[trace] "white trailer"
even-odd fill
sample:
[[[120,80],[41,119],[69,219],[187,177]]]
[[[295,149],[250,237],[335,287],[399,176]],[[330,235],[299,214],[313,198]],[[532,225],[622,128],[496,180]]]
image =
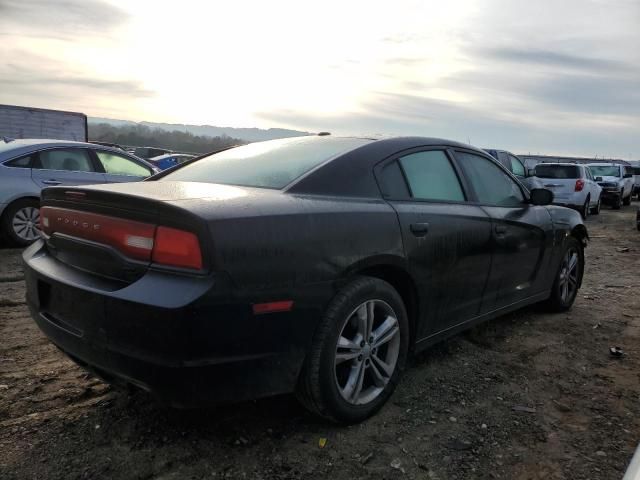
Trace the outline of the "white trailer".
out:
[[[87,115],[80,113],[28,107],[5,105],[0,105],[0,136],[14,139],[29,138],[40,138],[79,141],[87,141]]]

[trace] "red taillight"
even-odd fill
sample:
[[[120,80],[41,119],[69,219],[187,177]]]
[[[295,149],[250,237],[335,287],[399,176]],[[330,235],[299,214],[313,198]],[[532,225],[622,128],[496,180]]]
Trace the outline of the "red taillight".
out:
[[[203,266],[201,251],[198,237],[192,232],[104,215],[52,207],[42,207],[40,211],[42,231],[48,235],[59,233],[96,242],[113,247],[128,257],[136,260],[149,261],[163,265],[201,270]]]
[[[575,191],[578,192],[583,190],[585,184],[583,180],[581,179],[577,179],[575,185]]]
[[[167,227],[159,226],[156,231],[155,240],[152,256],[153,262],[159,263],[165,265],[195,269],[199,270],[202,269],[202,257],[199,242],[197,236],[190,232],[175,229]]]
[[[128,257],[139,260],[150,260],[154,244],[155,225],[97,214],[73,210],[49,207],[42,207],[40,210],[42,230],[49,235],[56,232],[71,236],[85,239],[114,247]]]

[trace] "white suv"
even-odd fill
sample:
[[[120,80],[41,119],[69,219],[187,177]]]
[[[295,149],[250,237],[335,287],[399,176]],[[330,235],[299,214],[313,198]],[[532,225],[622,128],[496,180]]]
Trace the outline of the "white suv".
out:
[[[540,179],[544,187],[554,192],[554,204],[573,208],[579,211],[584,219],[591,213],[596,214],[600,213],[601,199],[601,188],[595,180],[589,168],[583,165],[568,163],[540,163],[535,166],[535,176]]]

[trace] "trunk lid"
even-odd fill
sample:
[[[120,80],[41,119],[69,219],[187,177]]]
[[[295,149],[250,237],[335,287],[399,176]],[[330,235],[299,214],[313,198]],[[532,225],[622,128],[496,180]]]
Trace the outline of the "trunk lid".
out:
[[[172,270],[178,273],[204,275],[212,268],[211,236],[205,218],[189,207],[193,200],[202,200],[207,205],[246,195],[242,188],[211,184],[184,182],[139,182],[131,184],[114,184],[77,187],[57,187],[47,188],[42,191],[42,230],[49,252],[61,262],[89,273],[125,284],[129,284],[139,278],[150,268],[159,268]],[[160,246],[158,236],[162,231],[165,246],[170,241],[176,249],[200,249],[201,264],[195,263],[189,268],[173,265],[160,265],[157,260],[171,258],[171,252],[155,252]]]

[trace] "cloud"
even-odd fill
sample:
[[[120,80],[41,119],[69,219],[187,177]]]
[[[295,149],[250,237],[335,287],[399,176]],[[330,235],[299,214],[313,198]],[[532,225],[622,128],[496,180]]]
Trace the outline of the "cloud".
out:
[[[595,72],[624,72],[635,71],[637,67],[624,62],[611,60],[602,58],[590,57],[564,53],[558,51],[537,49],[533,48],[515,48],[494,47],[488,48],[478,49],[478,56],[511,63],[544,66],[552,68],[570,68],[590,71]]]
[[[22,35],[31,32],[37,32],[38,37],[49,37],[69,39],[88,34],[97,35],[107,32],[112,28],[127,21],[128,15],[118,8],[101,0],[0,0],[0,26],[4,34]]]

